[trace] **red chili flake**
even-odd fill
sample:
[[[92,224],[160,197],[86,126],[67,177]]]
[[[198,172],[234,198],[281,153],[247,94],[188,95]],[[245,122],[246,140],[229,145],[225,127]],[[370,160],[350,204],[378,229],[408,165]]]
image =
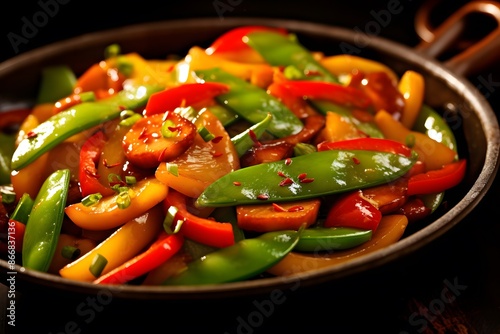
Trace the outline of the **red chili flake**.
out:
[[[300,182],[301,183],[310,183],[314,181],[314,178],[303,178],[305,179],[301,179]]]
[[[108,159],[103,159],[103,165],[107,168],[111,168],[116,167],[120,165],[120,163],[109,164],[107,160]]]
[[[277,174],[281,177],[286,177],[288,176],[281,171],[277,171],[279,172]]]
[[[166,72],[168,73],[172,72],[175,67],[174,65],[171,65],[167,70]]]
[[[96,172],[92,171],[87,168],[84,169],[85,173],[91,177],[96,178],[96,179],[100,177]]]
[[[274,211],[279,212],[286,212],[287,210],[281,206],[275,203],[272,203],[274,210]]]
[[[144,138],[145,137],[146,137],[147,128],[145,127],[143,127],[138,137],[140,139]]]
[[[352,159],[355,164],[358,165],[360,164],[360,160],[358,158],[354,157]]]
[[[319,71],[315,70],[305,70],[305,75],[308,76],[316,76],[322,74]]]
[[[292,159],[290,158],[286,158],[285,160],[285,164],[288,165],[290,165],[292,163]]]
[[[165,122],[167,119],[169,115],[169,111],[166,111],[163,116],[162,118],[162,122]]]
[[[177,132],[175,131],[180,132],[182,130],[181,126],[174,126],[176,127],[171,126],[173,127],[168,127],[168,130],[172,132]]]
[[[29,131],[26,135],[27,138],[30,139],[35,137],[39,135],[37,133],[33,131]]]
[[[269,195],[265,194],[259,194],[257,197],[257,199],[262,200],[267,200],[269,199]]]
[[[124,106],[120,105],[118,108],[122,111],[128,109]]]
[[[249,132],[249,136],[253,142],[254,142],[255,146],[260,146],[262,145],[258,139],[254,131],[250,129]]]
[[[291,207],[286,211],[291,212],[296,212],[304,210],[304,207],[299,205],[298,205]]]
[[[288,178],[283,179],[279,184],[279,186],[286,186],[292,184],[293,184],[293,180],[292,179],[287,177]]]
[[[307,177],[307,173],[302,173],[298,175],[298,179],[301,181],[305,179]]]
[[[165,155],[166,150],[167,152],[168,147],[164,149],[163,149],[158,158],[158,161],[161,162],[162,162]]]
[[[215,144],[219,143],[222,139],[224,137],[220,136],[216,136],[218,137],[213,138],[211,141]]]
[[[219,157],[223,155],[224,154],[220,152],[216,152],[211,155],[215,158]]]
[[[241,182],[237,181],[235,181],[234,180],[233,185],[237,186],[241,186]]]

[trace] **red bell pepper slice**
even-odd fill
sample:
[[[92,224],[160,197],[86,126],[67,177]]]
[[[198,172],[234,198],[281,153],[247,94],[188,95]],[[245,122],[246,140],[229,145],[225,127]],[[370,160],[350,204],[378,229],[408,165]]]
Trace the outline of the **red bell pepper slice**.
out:
[[[183,245],[184,239],[182,235],[178,233],[172,234],[168,234],[163,230],[158,238],[147,250],[116,268],[96,279],[93,283],[98,284],[123,284],[147,273],[159,266],[178,252]]]
[[[407,157],[411,157],[411,149],[407,146],[401,143],[394,140],[387,139],[381,138],[368,138],[364,137],[362,138],[357,138],[344,140],[340,141],[332,142],[327,141],[319,143],[317,146],[318,151],[333,150],[337,149],[356,150],[367,150],[399,154]]]
[[[408,186],[407,195],[414,195],[440,193],[457,185],[461,182],[465,175],[467,163],[465,159],[461,159],[455,162],[447,164],[438,170],[432,170],[425,173],[415,175],[410,177],[408,181]]]
[[[282,28],[275,28],[264,26],[253,25],[251,26],[244,26],[235,28],[219,36],[211,45],[207,50],[207,54],[211,54],[223,52],[235,52],[245,50],[250,48],[244,41],[244,37],[248,34],[252,32],[259,31],[275,31],[282,34],[286,35],[288,33],[286,29]]]
[[[321,81],[305,80],[288,80],[281,83],[292,92],[292,94],[305,98],[330,101],[337,104],[345,106],[363,109],[369,108],[372,104],[370,97],[362,90],[356,87],[348,86],[344,86],[339,84]]]
[[[82,147],[80,152],[79,175],[80,190],[82,197],[92,194],[99,193],[103,196],[107,196],[115,193],[111,188],[107,187],[100,183],[96,165],[99,161],[102,150],[106,142],[106,137],[102,131],[98,131],[86,140]]]
[[[229,86],[225,84],[216,82],[206,82],[202,83],[187,83],[152,94],[149,99],[143,112],[144,117],[173,110],[178,107],[186,107],[207,100],[211,99],[218,95],[229,92]]]
[[[174,223],[179,220],[183,221],[180,231],[182,232],[185,237],[203,244],[215,247],[221,248],[233,245],[235,243],[232,224],[228,222],[219,222],[206,218],[202,218],[190,213],[187,208],[187,201],[188,197],[170,188],[167,196],[164,201],[164,207],[166,211],[172,206],[176,207],[177,211],[174,217]]]
[[[362,196],[362,192],[359,190],[342,195],[333,205],[328,212],[324,225],[326,227],[348,227],[364,229],[376,230],[382,218],[381,212],[375,206]]]

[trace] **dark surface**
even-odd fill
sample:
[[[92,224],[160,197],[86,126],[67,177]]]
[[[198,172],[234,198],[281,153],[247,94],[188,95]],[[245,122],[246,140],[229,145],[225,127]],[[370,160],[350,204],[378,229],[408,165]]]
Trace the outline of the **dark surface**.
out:
[[[487,195],[470,215],[444,235],[418,251],[396,261],[366,273],[341,280],[312,287],[300,287],[293,291],[277,291],[272,294],[221,300],[173,301],[129,301],[103,294],[95,296],[70,295],[39,288],[33,291],[18,291],[15,308],[15,328],[0,322],[0,334],[5,326],[7,332],[32,333],[167,332],[248,333],[300,332],[351,333],[500,333],[500,246],[498,242],[500,223],[496,210],[500,193],[500,185],[497,179]],[[70,1],[53,10],[53,15],[16,49],[8,38],[21,33],[24,22],[31,20],[43,9],[36,1],[10,10],[1,9],[2,38],[0,47],[2,60],[45,44],[85,33],[133,23],[204,16],[223,17],[250,16],[292,18],[363,30],[392,1],[344,2],[310,0],[302,2],[280,1],[268,2],[244,0],[240,1],[189,1],[158,4],[152,1],[126,2],[108,5],[112,9],[102,9],[96,2]],[[402,12],[392,16],[379,35],[413,47],[419,40],[414,30],[414,15],[419,3],[401,0]],[[473,76],[469,79],[487,98],[494,109],[500,110],[499,95],[496,83],[500,83],[500,69],[493,66],[488,70]],[[441,8],[437,20],[459,5],[457,1]],[[217,2],[228,6],[223,14],[219,16],[214,6]],[[484,85],[484,78],[490,78],[491,86]],[[0,314],[6,313],[6,306],[2,306]],[[7,293],[3,285],[2,297]]]

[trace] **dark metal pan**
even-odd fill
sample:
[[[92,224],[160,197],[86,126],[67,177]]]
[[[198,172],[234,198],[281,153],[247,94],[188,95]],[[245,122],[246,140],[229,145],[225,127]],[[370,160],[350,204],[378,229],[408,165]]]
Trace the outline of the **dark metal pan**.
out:
[[[440,112],[450,125],[459,143],[459,154],[469,160],[468,171],[464,182],[453,191],[446,194],[448,210],[439,213],[416,228],[409,229],[400,241],[386,248],[341,265],[323,268],[289,277],[268,278],[211,286],[181,287],[113,286],[107,287],[107,291],[115,296],[130,299],[193,299],[245,295],[268,292],[274,289],[290,287],[298,282],[304,287],[327,282],[368,271],[405,256],[432,242],[456,225],[475,208],[489,189],[498,170],[500,137],[497,119],[488,102],[478,89],[465,77],[484,67],[500,54],[500,41],[498,28],[473,46],[446,61],[438,61],[436,57],[447,49],[459,34],[464,17],[472,13],[479,13],[493,17],[500,24],[500,5],[493,2],[477,2],[471,3],[456,13],[440,27],[435,30],[432,38],[413,48],[377,36],[336,27],[301,21],[269,18],[242,18],[221,20],[217,18],[193,19],[142,24],[84,35],[37,49],[0,63],[0,110],[13,103],[29,103],[35,94],[41,67],[63,63],[69,65],[78,73],[82,73],[88,66],[100,60],[102,50],[111,43],[119,43],[124,53],[135,51],[147,58],[160,58],[172,53],[182,55],[193,45],[206,46],[223,32],[240,25],[264,25],[285,27],[297,35],[302,44],[312,50],[320,50],[327,54],[343,53],[346,49],[358,55],[385,63],[401,75],[405,70],[412,69],[424,75],[426,83],[426,103]],[[5,260],[0,260],[0,266],[4,274],[17,271],[17,289],[39,287],[74,293],[97,294],[102,287],[86,283],[72,281],[56,276],[24,269],[17,265],[12,269]]]

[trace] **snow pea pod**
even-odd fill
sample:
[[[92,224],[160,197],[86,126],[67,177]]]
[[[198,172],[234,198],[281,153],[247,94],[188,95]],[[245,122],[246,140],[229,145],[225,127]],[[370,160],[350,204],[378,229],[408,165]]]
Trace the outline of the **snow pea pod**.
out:
[[[249,128],[235,136],[231,138],[231,141],[234,145],[238,155],[240,157],[246,152],[253,146],[255,145],[255,141],[259,139],[263,135],[267,128],[272,118],[271,114],[269,114],[263,120],[253,125]]]
[[[444,119],[430,106],[423,104],[413,126],[413,130],[424,133],[433,139],[444,144],[456,152],[457,150],[457,146],[456,139],[451,129]],[[444,193],[429,194],[420,196],[424,202],[426,207],[430,208],[432,213],[436,210],[442,202],[444,198]]]
[[[10,184],[10,174],[11,170],[10,165],[11,158],[14,152],[15,142],[15,135],[6,134],[0,131],[0,185]]]
[[[348,249],[359,245],[371,239],[372,235],[372,230],[363,230],[354,228],[342,227],[324,228],[326,227],[315,227],[313,228],[305,229],[302,233],[299,241],[293,250],[308,252],[311,252],[335,250]]]
[[[315,60],[311,52],[301,45],[296,38],[271,31],[255,31],[246,35],[248,45],[254,49],[272,66],[292,66],[299,70],[304,79],[324,81],[338,83],[338,78],[325,68],[325,67]]]
[[[207,187],[197,199],[196,204],[200,206],[222,206],[261,203],[265,201],[275,202],[305,199],[369,187],[389,182],[398,178],[408,172],[417,160],[417,155],[413,151],[410,157],[392,153],[362,150],[331,150],[317,152],[273,162],[246,167],[227,174],[217,180]]]
[[[56,248],[64,216],[64,209],[68,194],[70,175],[69,169],[62,169],[54,172],[45,180],[33,204],[33,208],[28,219],[24,236],[22,252],[22,263],[24,267],[44,272],[48,270]]]
[[[296,245],[299,239],[301,231],[288,230],[284,231],[269,232],[254,238],[242,240],[229,247],[222,248],[192,262],[188,264],[187,269],[176,275],[170,277],[162,283],[165,285],[189,285],[216,284],[239,281],[254,277],[265,271],[284,258]]]
[[[203,70],[197,70],[196,75],[201,79],[207,81],[220,82],[229,85],[230,89],[228,93],[221,94],[215,97],[218,102],[227,106],[249,122],[253,124],[260,122],[270,114],[272,118],[268,127],[267,131],[276,137],[280,138],[301,132],[303,124],[299,118],[275,97],[269,94],[263,89],[218,68]]]
[[[134,109],[145,104],[152,93],[161,90],[161,87],[153,86],[140,86],[121,91],[111,97],[94,102],[87,102],[76,105],[71,108],[56,114],[36,127],[26,138],[22,140],[12,156],[11,167],[14,170],[19,170],[25,167],[35,160],[40,156],[73,135],[109,120],[119,117],[122,110],[127,109]]]

